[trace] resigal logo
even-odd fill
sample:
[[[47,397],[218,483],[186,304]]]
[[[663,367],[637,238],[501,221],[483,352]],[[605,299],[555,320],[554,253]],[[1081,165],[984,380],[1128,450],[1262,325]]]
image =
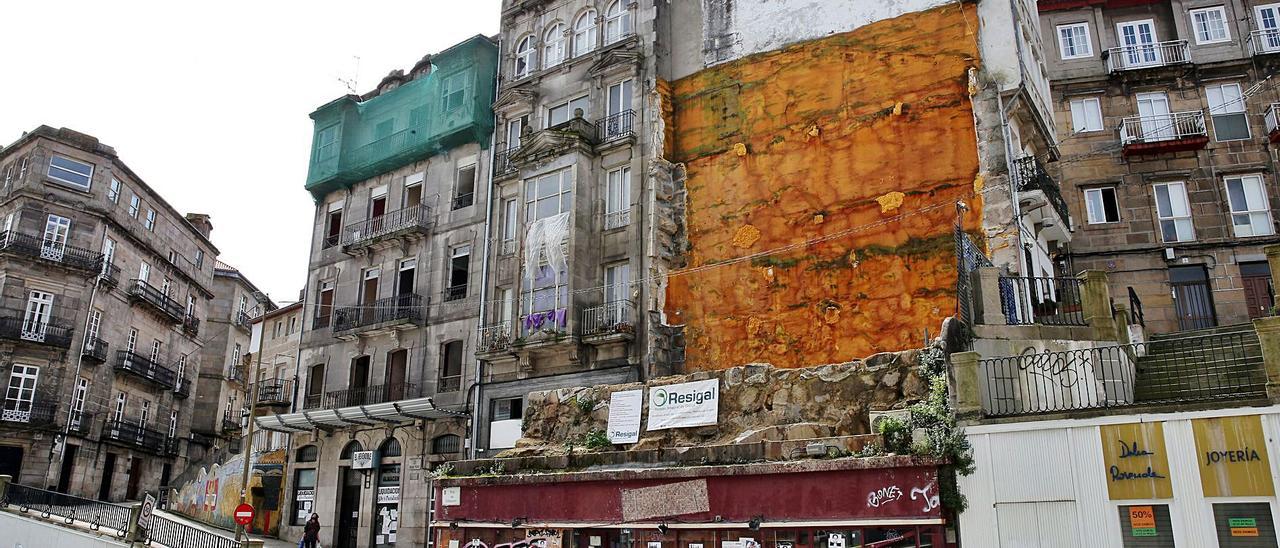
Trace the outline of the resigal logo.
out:
[[[653,405],[656,407],[662,407],[668,404],[686,404],[691,403],[696,405],[700,405],[715,398],[715,389],[713,388],[702,391],[683,392],[669,391],[664,388],[657,388],[653,394],[654,400]]]

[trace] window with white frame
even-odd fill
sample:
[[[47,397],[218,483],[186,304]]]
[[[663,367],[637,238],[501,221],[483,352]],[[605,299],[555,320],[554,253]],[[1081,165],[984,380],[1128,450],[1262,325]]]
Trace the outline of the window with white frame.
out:
[[[547,113],[548,127],[552,127],[565,122],[574,117],[577,109],[582,109],[584,119],[590,116],[590,102],[588,96],[583,96],[549,107]]]
[[[78,377],[73,395],[72,403],[69,415],[70,427],[74,430],[79,428],[84,415],[83,412],[88,390],[89,380],[82,377]]]
[[[1230,37],[1224,5],[1189,10],[1193,31],[1197,44],[1209,44],[1229,41]]]
[[[630,225],[631,170],[629,166],[625,166],[607,172],[605,214],[605,229],[608,230]]]
[[[1057,28],[1061,59],[1066,60],[1086,58],[1092,57],[1093,53],[1088,24],[1084,23],[1060,24]]]
[[[534,37],[530,35],[521,39],[517,44],[515,54],[513,76],[516,79],[522,78],[529,75],[533,71],[534,55],[536,51],[534,45]]]
[[[566,271],[553,268],[547,264],[542,264],[533,272],[524,271],[521,291],[522,309],[527,315],[535,315],[537,325],[530,324],[525,326],[526,331],[542,329],[544,324],[558,325],[563,329],[565,318],[555,317],[556,313],[567,307],[568,299],[567,288],[568,277]],[[572,207],[572,170],[567,169],[525,180],[526,217],[525,222],[529,224],[570,211]]]
[[[103,255],[103,266],[101,274],[103,276],[108,276],[112,275],[111,268],[113,266],[114,254],[116,243],[113,239],[109,238],[104,238],[102,251]]]
[[[1084,191],[1086,202],[1087,223],[1092,224],[1098,224],[1119,222],[1119,209],[1115,187],[1090,188]]]
[[[138,279],[144,282],[149,282],[149,276],[151,268],[150,264],[144,261],[140,263],[139,268],[139,272]]]
[[[1234,83],[1206,86],[1206,93],[1216,141],[1246,140],[1250,138],[1251,134],[1246,111],[1245,98],[1240,84]]]
[[[631,300],[629,263],[623,262],[605,267],[605,306],[603,310],[604,319],[610,326],[628,319],[629,308],[622,303]]]
[[[502,235],[502,242],[500,250],[500,254],[507,255],[514,254],[516,249],[516,242],[518,227],[518,203],[516,199],[508,199],[503,202]]]
[[[118,203],[121,191],[121,183],[116,179],[112,178],[109,184],[107,198],[112,204]]]
[[[154,231],[155,224],[156,220],[156,213],[154,209],[148,209],[145,219],[144,226],[149,231]]]
[[[1099,98],[1091,97],[1070,100],[1070,105],[1073,133],[1094,132],[1103,131],[1104,127]]]
[[[102,311],[95,309],[91,311],[89,318],[85,348],[87,350],[92,350],[96,346],[102,344],[98,339],[100,331]]]
[[[171,410],[169,425],[167,436],[168,440],[173,440],[176,436],[178,421],[178,414],[177,410]]]
[[[93,170],[93,165],[53,154],[50,158],[48,176],[52,179],[85,190],[90,189]]]
[[[564,25],[560,23],[554,23],[545,30],[543,37],[543,69],[550,68],[558,65],[565,60],[566,52],[566,43]]]
[[[138,338],[138,332],[135,328],[130,328],[126,341],[126,350],[130,355],[135,351]]]
[[[138,217],[140,210],[140,199],[138,195],[134,194],[131,197],[129,206],[128,213],[131,217],[136,219]]]
[[[579,56],[594,50],[598,39],[596,22],[597,14],[594,9],[589,9],[579,15],[574,24],[573,48],[574,56]]]
[[[1274,227],[1264,184],[1261,175],[1228,176],[1225,180],[1235,237],[1265,236],[1274,234]]]
[[[52,307],[54,300],[54,294],[46,292],[33,290],[28,293],[28,299],[24,313],[21,334],[21,339],[39,342],[43,342],[46,336],[52,312]]]
[[[127,405],[128,395],[124,392],[119,392],[117,396],[113,416],[114,422],[122,422]]]
[[[1187,242],[1195,239],[1193,225],[1185,185],[1181,182],[1154,184],[1157,216],[1163,241],[1167,243]]]
[[[39,375],[39,368],[35,366],[17,364],[13,364],[10,375],[1,419],[5,421],[30,422],[35,392]]]
[[[606,9],[604,28],[604,34],[605,44],[608,45],[617,42],[630,35],[632,30],[631,14],[626,4],[621,0],[614,0]]]

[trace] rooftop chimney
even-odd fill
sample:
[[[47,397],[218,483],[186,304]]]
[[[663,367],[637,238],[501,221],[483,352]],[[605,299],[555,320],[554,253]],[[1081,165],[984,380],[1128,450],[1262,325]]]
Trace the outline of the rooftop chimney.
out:
[[[188,213],[185,217],[187,221],[195,227],[205,238],[209,238],[213,227],[211,221],[211,215],[199,213]]]

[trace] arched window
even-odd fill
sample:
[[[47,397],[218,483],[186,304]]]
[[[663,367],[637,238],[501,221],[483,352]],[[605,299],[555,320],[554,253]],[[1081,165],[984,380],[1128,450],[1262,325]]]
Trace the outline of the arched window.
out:
[[[597,30],[596,21],[597,13],[594,9],[589,9],[578,17],[574,24],[573,52],[575,57],[589,52],[595,49],[597,41]]]
[[[308,445],[297,449],[295,461],[300,463],[307,462],[317,462],[319,450],[315,445]]]
[[[517,44],[515,55],[514,78],[518,79],[527,76],[533,70],[534,46],[534,40],[532,35],[523,38]]]
[[[380,457],[383,458],[400,457],[402,454],[402,450],[401,445],[396,438],[392,437],[384,441],[379,449]]]
[[[616,0],[606,8],[605,24],[604,22],[605,32],[604,40],[606,45],[614,43],[630,35],[632,31],[631,24],[631,16],[630,12],[624,3],[620,0]]]
[[[459,452],[460,446],[460,436],[452,434],[444,434],[433,439],[431,449],[432,454],[449,454]]]
[[[564,25],[560,23],[554,23],[548,27],[544,34],[543,41],[543,68],[551,68],[561,63],[565,58],[566,52],[564,30]]]
[[[362,446],[357,440],[351,440],[342,450],[339,457],[340,460],[349,460],[353,457],[353,453],[363,450]]]

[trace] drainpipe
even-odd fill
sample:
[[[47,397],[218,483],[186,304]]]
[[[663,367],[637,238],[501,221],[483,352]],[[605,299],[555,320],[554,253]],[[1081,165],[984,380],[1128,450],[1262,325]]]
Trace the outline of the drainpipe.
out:
[[[495,159],[496,153],[495,141],[498,124],[497,113],[493,114],[493,127],[489,136],[489,162],[488,185],[486,191],[486,207],[483,237],[484,249],[482,264],[479,315],[479,327],[483,329],[486,316],[490,258],[493,238],[491,233],[493,214]],[[467,439],[468,443],[467,454],[469,459],[475,459],[476,436],[478,432],[478,421],[481,399],[482,360],[475,359],[475,380],[467,391],[467,405],[471,410]],[[495,75],[500,71],[502,60],[502,41],[500,38],[497,45],[498,57]],[[495,77],[493,89],[495,99],[500,88],[500,79]],[[475,398],[471,401],[474,392]]]

